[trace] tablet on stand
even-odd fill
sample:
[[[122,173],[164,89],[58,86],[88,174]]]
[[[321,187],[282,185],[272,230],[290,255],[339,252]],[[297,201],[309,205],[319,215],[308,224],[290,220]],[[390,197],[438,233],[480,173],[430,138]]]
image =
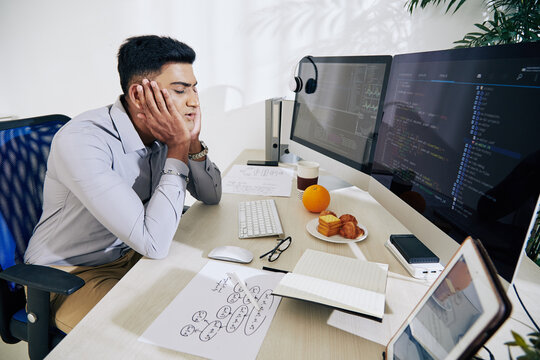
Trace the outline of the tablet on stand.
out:
[[[469,237],[463,243],[425,295],[391,339],[386,348],[386,359],[470,359],[504,322],[510,315],[512,306],[499,280],[493,265],[481,243]]]

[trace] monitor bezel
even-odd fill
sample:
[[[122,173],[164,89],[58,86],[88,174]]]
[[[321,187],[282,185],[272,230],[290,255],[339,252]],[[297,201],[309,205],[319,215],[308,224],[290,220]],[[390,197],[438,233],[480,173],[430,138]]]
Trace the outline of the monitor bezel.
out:
[[[471,48],[458,48],[420,52],[396,54],[393,58],[393,63],[406,62],[429,62],[433,61],[478,60],[489,58],[489,60],[515,58],[538,58],[538,42],[528,42],[530,43],[509,44],[505,44],[490,46],[486,46]]]

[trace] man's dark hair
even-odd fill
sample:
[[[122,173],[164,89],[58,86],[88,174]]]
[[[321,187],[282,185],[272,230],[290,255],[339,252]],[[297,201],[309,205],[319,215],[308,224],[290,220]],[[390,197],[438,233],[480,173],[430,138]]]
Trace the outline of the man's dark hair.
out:
[[[119,49],[118,54],[118,70],[122,89],[125,95],[128,93],[129,86],[133,79],[142,81],[143,77],[148,77],[159,72],[164,64],[171,62],[192,64],[195,60],[196,55],[193,49],[187,45],[179,41],[169,37],[163,37],[151,35],[133,37],[126,39]]]

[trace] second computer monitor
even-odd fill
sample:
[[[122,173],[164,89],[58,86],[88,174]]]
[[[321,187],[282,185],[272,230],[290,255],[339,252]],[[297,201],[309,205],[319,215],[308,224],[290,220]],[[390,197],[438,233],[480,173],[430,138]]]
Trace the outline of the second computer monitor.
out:
[[[398,55],[394,57],[384,108],[384,115],[380,128],[372,174],[374,178],[387,187],[459,243],[469,235],[481,240],[502,277],[511,283],[534,214],[540,188],[540,43],[518,44]]]
[[[321,167],[331,171],[341,171],[337,175],[342,176],[346,169],[370,173],[378,124],[382,115],[382,102],[386,89],[392,56],[354,56],[332,57],[309,57],[304,58],[299,64],[298,75],[304,86],[296,94],[292,121],[291,138],[291,151],[304,158],[321,162]],[[335,170],[338,165],[346,166],[342,170]]]

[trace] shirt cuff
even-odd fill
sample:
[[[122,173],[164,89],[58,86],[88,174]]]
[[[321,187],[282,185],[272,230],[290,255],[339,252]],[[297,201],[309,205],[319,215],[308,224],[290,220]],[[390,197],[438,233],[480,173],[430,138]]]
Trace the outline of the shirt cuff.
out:
[[[188,178],[190,171],[189,167],[185,163],[180,160],[172,158],[167,158],[164,165],[161,179],[159,184],[166,185],[171,185],[184,187],[187,186]],[[171,176],[165,176],[169,174]]]
[[[208,156],[206,156],[206,160],[202,161],[189,160],[189,167],[192,171],[196,171],[199,170],[205,172],[209,172],[211,168],[212,164],[209,160]]]
[[[173,170],[177,172],[186,176],[186,178],[189,174],[190,170],[188,166],[182,161],[178,159],[172,158],[166,158],[163,170]]]

